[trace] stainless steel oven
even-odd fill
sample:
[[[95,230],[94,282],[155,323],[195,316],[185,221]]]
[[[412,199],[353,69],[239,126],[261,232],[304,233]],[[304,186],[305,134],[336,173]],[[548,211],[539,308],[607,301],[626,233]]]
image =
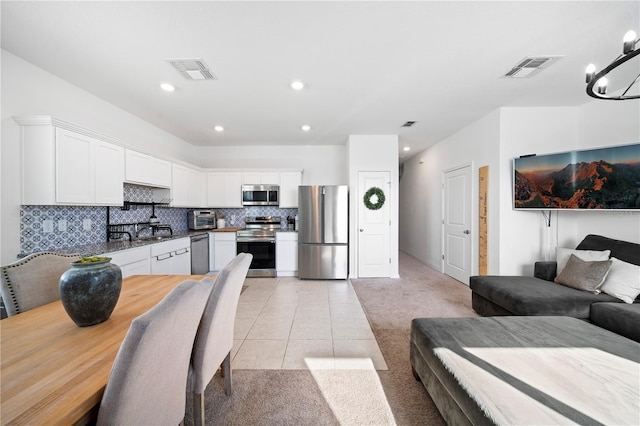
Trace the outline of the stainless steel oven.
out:
[[[236,237],[237,253],[249,253],[254,255],[246,277],[276,277],[276,248],[275,231],[281,228],[280,221],[280,216],[260,216],[258,217],[246,217],[245,221],[246,225],[245,229],[236,232]]]

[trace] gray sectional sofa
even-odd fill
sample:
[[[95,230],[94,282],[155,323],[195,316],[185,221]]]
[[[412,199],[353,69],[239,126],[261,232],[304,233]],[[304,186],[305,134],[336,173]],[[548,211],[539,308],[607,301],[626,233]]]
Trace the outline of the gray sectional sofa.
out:
[[[472,306],[484,318],[416,318],[411,322],[410,359],[415,377],[423,383],[447,423],[456,425],[513,424],[637,424],[640,414],[640,302],[624,296],[584,291],[554,282],[557,266],[554,262],[538,262],[534,277],[508,276],[481,276],[471,278]],[[595,235],[589,235],[577,246],[577,250],[610,251],[610,256],[626,263],[627,275],[637,284],[637,270],[633,265],[640,265],[640,245]],[[562,268],[564,278],[571,271],[570,264],[582,266],[581,262],[571,258]],[[600,262],[611,265],[615,260],[602,260],[588,263],[598,266]]]
[[[603,292],[596,294],[556,283],[556,262],[537,262],[534,269],[534,277],[512,276],[475,276],[470,278],[470,287],[472,291],[472,306],[477,313],[483,316],[516,315],[521,316],[568,316],[590,321],[624,336],[640,342],[640,300],[636,299],[630,306],[619,299]],[[640,265],[640,244],[633,243],[590,234],[577,246],[576,250],[602,251],[610,250],[610,257],[635,265]]]

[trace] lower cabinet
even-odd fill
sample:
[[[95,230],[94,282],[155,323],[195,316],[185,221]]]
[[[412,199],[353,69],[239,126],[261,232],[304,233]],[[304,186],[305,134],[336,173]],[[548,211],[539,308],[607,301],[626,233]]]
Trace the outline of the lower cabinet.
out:
[[[236,236],[235,232],[214,232],[213,235],[214,244],[213,255],[214,262],[212,271],[219,271],[236,256]]]
[[[191,269],[190,238],[187,237],[155,244],[151,245],[151,274],[184,275],[190,275]]]
[[[298,264],[298,232],[276,232],[276,268],[277,276],[297,276]]]
[[[150,252],[149,246],[136,248],[103,254],[102,256],[110,257],[112,263],[120,267],[123,278],[134,275],[148,275],[151,273],[150,262]]]

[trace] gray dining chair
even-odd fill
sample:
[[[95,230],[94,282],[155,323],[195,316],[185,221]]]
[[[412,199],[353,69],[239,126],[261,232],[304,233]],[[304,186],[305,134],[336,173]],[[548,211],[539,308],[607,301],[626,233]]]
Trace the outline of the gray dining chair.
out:
[[[222,372],[224,376],[226,394],[231,396],[231,350],[233,346],[234,327],[236,312],[242,287],[248,271],[253,255],[245,253],[239,254],[220,271],[215,280],[214,286],[206,305],[195,340],[190,368],[189,389],[193,394],[193,408],[194,424],[199,425],[204,425],[204,391],[221,365],[223,366]],[[210,277],[203,280],[213,281]]]
[[[194,340],[203,311],[212,287],[210,283],[192,280],[187,280],[177,286],[161,301],[147,312],[133,320],[116,356],[98,413],[97,425],[177,425],[183,422],[185,412],[187,377]]]
[[[0,267],[2,276],[0,290],[9,317],[52,302],[60,299],[59,286],[59,281],[62,274],[71,267],[71,262],[81,259],[80,254],[62,254],[51,252],[39,252],[25,257],[13,263]]]

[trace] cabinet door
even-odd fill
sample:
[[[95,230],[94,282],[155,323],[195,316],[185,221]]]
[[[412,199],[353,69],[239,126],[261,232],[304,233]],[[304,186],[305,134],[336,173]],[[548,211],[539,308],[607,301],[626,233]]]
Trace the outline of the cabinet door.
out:
[[[172,274],[181,275],[191,275],[191,254],[189,248],[181,248],[183,249],[176,250],[172,259]]]
[[[223,207],[242,207],[242,195],[241,191],[242,185],[242,173],[238,172],[226,172],[224,178],[225,204]]]
[[[220,233],[214,233],[214,270],[219,271],[236,256],[236,244],[235,233],[218,232]]]
[[[279,207],[282,208],[298,208],[298,186],[300,186],[302,182],[302,172],[284,172],[280,174]]]
[[[251,185],[260,184],[260,172],[243,172],[243,184],[247,185]]]
[[[260,175],[260,182],[258,183],[265,185],[280,185],[280,175],[282,175],[278,172],[261,172]]]
[[[189,169],[180,165],[172,164],[172,181],[171,190],[172,206],[177,207],[189,207]]]
[[[276,234],[277,243],[276,241],[276,268],[278,276],[295,276],[298,268],[297,237],[297,233],[293,232],[280,232]]]
[[[207,206],[212,207],[224,207],[225,200],[224,173],[220,172],[208,172],[207,175]]]
[[[232,207],[237,208],[242,207],[242,197],[241,193],[242,181],[242,172],[209,172],[207,175],[207,206],[214,208]]]
[[[150,263],[149,259],[146,259],[126,265],[121,267],[123,279],[124,278],[134,275],[149,275],[151,272]]]
[[[170,252],[151,257],[151,274],[156,275],[168,275],[172,274],[173,266],[172,268],[173,253]]]
[[[126,149],[125,152],[125,177],[126,181],[133,183],[164,187],[171,187],[171,163],[142,153]]]
[[[96,141],[95,146],[95,203],[105,205],[122,205],[123,201],[124,159],[124,148],[106,142]]]
[[[94,166],[93,155],[93,139],[79,134],[62,129],[56,129],[56,202],[62,203],[89,204],[93,203],[95,198],[95,181],[93,170]]]

